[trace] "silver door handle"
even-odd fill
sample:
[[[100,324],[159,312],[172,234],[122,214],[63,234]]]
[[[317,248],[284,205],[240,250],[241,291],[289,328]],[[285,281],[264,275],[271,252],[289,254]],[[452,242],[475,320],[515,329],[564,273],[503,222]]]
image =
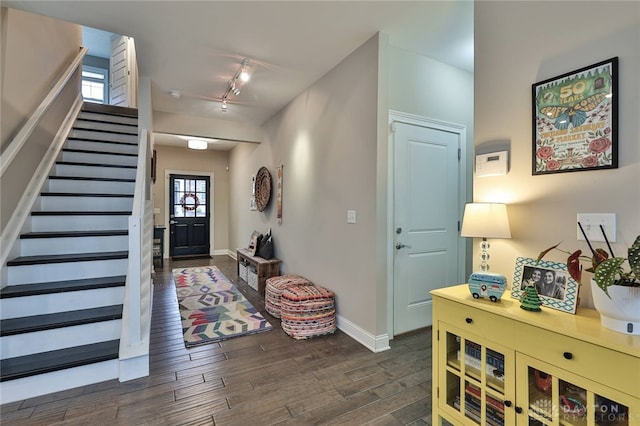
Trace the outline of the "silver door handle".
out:
[[[172,221],[171,219],[170,224],[174,224],[177,222],[173,220]]]
[[[411,245],[406,245],[402,243],[398,242],[395,247],[397,249],[407,248],[411,248]]]

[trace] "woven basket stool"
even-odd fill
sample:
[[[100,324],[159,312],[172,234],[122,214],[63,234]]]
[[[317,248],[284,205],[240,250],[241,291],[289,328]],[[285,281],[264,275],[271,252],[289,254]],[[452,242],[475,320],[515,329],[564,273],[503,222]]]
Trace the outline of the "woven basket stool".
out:
[[[281,325],[284,332],[295,339],[305,339],[322,335],[333,334],[336,329],[334,294],[331,290],[317,285],[308,286],[298,285],[289,287],[283,290],[280,303],[281,317]]]
[[[284,289],[296,285],[312,285],[314,284],[302,276],[296,275],[282,275],[284,276],[279,276],[268,278],[265,283],[265,307],[267,312],[276,318],[280,318],[280,307],[281,295]]]

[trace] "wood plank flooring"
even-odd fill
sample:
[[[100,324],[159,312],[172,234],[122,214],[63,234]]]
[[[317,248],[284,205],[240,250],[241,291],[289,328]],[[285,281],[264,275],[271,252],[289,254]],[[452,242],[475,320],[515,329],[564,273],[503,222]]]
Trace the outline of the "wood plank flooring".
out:
[[[114,380],[0,406],[0,423],[4,425],[270,425],[431,425],[431,329],[396,337],[391,343],[391,350],[375,354],[339,330],[332,336],[296,341],[281,331],[279,320],[266,313],[261,297],[237,277],[235,260],[227,256],[216,256],[212,259],[165,261],[164,268],[156,269],[151,337],[149,377],[122,383]],[[208,265],[216,265],[265,316],[275,328],[271,331],[189,349],[184,347],[171,269],[177,267]]]

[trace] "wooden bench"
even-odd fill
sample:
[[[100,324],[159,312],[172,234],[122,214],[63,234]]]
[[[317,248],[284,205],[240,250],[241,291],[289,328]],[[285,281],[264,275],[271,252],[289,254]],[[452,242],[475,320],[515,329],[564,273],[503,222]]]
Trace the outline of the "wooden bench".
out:
[[[282,261],[278,259],[266,259],[256,256],[251,256],[248,249],[237,249],[237,271],[240,278],[240,265],[243,261],[246,264],[255,268],[257,276],[257,290],[263,298],[264,298],[266,281],[268,278],[280,275],[280,265]]]

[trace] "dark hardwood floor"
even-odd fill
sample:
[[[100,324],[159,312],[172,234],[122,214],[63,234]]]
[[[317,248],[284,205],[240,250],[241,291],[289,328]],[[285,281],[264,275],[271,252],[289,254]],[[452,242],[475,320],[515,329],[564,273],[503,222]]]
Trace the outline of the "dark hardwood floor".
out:
[[[322,424],[365,425],[431,425],[431,332],[426,330],[397,337],[391,344],[391,350],[375,354],[339,330],[334,335],[301,341],[293,340],[281,330],[279,320],[266,313],[262,298],[237,277],[235,260],[227,256],[216,256],[212,259],[165,261],[164,268],[156,269],[150,351],[150,376],[122,383],[115,380],[3,405],[0,409],[0,424],[5,425],[268,425],[317,425]],[[171,268],[215,264],[266,317],[275,328],[271,331],[189,349],[184,347],[174,285],[171,275]],[[329,288],[331,283],[321,283]]]

